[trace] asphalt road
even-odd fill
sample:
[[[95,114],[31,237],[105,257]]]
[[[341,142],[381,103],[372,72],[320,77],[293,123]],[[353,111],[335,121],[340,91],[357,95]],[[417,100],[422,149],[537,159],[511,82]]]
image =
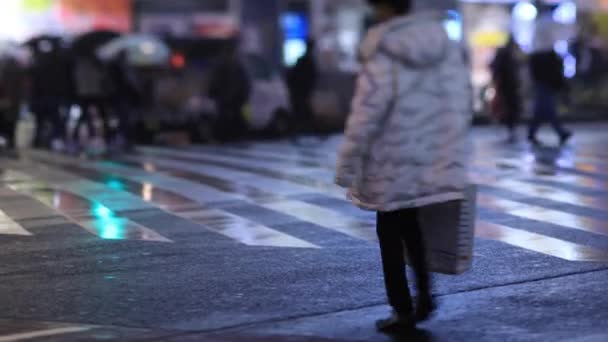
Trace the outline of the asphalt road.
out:
[[[375,333],[372,322],[387,311],[374,229],[374,214],[358,210],[345,200],[343,191],[332,184],[334,155],[341,138],[337,136],[321,142],[312,138],[295,145],[288,141],[244,143],[220,146],[196,146],[182,149],[141,147],[133,154],[93,162],[35,150],[20,159],[0,158],[0,341],[27,340],[50,341],[132,339],[234,341],[384,341],[392,339]],[[525,144],[509,146],[499,143],[499,131],[479,128],[474,135],[475,148],[470,179],[479,186],[477,235],[473,270],[461,276],[435,276],[435,290],[441,305],[438,315],[410,340],[469,341],[543,341],[547,340],[608,341],[608,297],[603,293],[608,279],[608,176],[607,125],[576,126],[577,137],[570,147],[533,149]],[[553,141],[548,131],[544,139]]]

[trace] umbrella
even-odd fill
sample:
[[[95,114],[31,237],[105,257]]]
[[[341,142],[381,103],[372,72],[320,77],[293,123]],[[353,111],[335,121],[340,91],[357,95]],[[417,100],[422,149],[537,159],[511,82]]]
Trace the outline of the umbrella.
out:
[[[128,63],[137,66],[150,66],[163,65],[169,62],[171,52],[169,47],[164,42],[157,38],[152,36],[138,34],[134,34],[115,39],[98,49],[97,54],[101,60],[112,60],[118,58],[120,54],[124,53]]]
[[[0,41],[0,59],[7,58],[11,58],[25,64],[31,57],[31,53],[28,48],[18,44],[18,43],[10,41]]]
[[[77,55],[89,55],[93,54],[99,47],[121,36],[119,33],[112,31],[92,31],[79,36],[73,40],[71,46],[71,50]]]
[[[62,38],[57,36],[45,35],[41,35],[32,38],[26,41],[23,45],[28,47],[35,53],[47,53],[54,52],[61,48],[62,42]]]

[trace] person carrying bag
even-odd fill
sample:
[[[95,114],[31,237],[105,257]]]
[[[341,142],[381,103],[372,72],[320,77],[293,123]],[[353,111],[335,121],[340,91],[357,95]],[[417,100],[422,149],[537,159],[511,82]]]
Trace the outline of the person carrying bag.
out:
[[[435,205],[465,200],[467,191],[466,162],[469,150],[468,137],[472,112],[470,77],[461,46],[449,39],[442,25],[443,15],[427,13],[410,14],[411,2],[404,0],[367,0],[373,6],[380,23],[370,30],[362,44],[360,53],[361,69],[343,143],[340,149],[336,173],[336,183],[347,189],[351,201],[361,208],[377,212],[377,225],[387,296],[394,313],[388,318],[377,322],[378,331],[389,332],[414,329],[416,322],[428,319],[435,308],[431,290],[426,239],[435,237],[427,236],[423,222],[424,213]],[[404,253],[406,249],[417,279],[418,297],[414,307],[406,279]]]

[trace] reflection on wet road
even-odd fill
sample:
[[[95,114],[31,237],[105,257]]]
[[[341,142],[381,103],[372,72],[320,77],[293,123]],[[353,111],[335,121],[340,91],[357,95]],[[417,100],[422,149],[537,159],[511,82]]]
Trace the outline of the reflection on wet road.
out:
[[[552,256],[571,261],[598,262],[604,262],[608,261],[608,252],[595,249],[542,235],[487,222],[478,222],[476,226],[476,236],[499,241],[536,252]]]
[[[10,191],[32,198],[102,239],[156,241],[181,243],[184,231],[208,231],[196,236],[206,243],[212,241],[233,242],[234,246],[297,248],[313,251],[326,245],[322,239],[329,229],[336,237],[371,242],[376,240],[374,213],[357,211],[345,198],[345,191],[334,185],[332,169],[339,137],[315,146],[297,146],[284,142],[278,142],[196,147],[181,149],[150,147],[139,148],[137,152],[100,161],[89,161],[38,151],[29,153],[30,159],[9,162],[0,173],[0,196],[11,196]],[[472,181],[480,185],[478,204],[480,215],[477,230],[478,237],[497,241],[538,253],[572,261],[608,261],[608,184],[608,163],[594,150],[532,150],[526,148],[479,144],[470,175]],[[21,218],[14,217],[18,210],[0,205],[0,234],[32,239],[36,232],[23,227],[23,218],[34,217],[35,213],[21,212]],[[161,226],[159,222],[141,221],[139,213],[154,217],[162,214],[166,222],[175,222],[176,226]],[[303,234],[293,226],[306,226],[309,234]],[[154,230],[162,229],[162,235]]]

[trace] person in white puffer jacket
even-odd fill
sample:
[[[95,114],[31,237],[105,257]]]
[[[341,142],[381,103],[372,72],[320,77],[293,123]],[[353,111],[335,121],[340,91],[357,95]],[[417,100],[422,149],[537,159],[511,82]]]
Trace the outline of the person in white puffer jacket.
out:
[[[360,55],[362,67],[345,134],[345,140],[340,148],[337,166],[336,183],[349,190],[349,198],[359,207],[377,212],[377,225],[386,287],[389,303],[394,309],[390,318],[377,322],[377,328],[382,331],[415,327],[415,322],[428,319],[435,307],[431,294],[431,286],[425,258],[424,237],[419,222],[419,209],[429,205],[463,199],[467,183],[466,168],[469,146],[468,135],[472,114],[472,97],[469,72],[464,51],[460,44],[449,39],[442,22],[443,18],[439,13],[410,13],[410,0],[369,0],[381,22],[369,31],[361,46]],[[413,305],[406,279],[404,259],[404,243],[416,274],[418,294],[416,310]]]

